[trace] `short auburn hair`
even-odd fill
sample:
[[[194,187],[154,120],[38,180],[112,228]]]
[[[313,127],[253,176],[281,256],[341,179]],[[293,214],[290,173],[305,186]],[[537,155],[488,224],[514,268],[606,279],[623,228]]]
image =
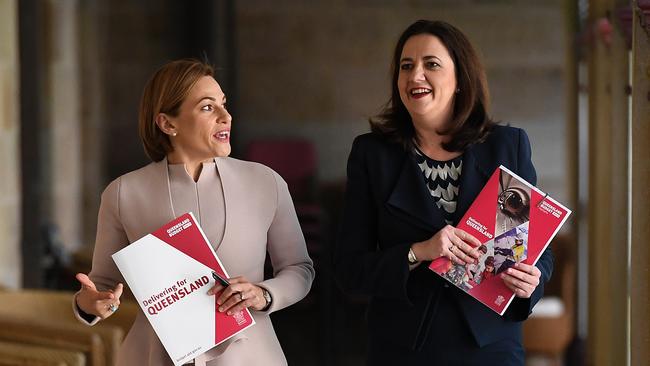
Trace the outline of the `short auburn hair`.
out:
[[[142,95],[139,108],[139,134],[146,153],[152,161],[161,161],[173,149],[168,135],[162,132],[156,122],[156,118],[161,112],[174,117],[178,115],[181,106],[192,88],[201,77],[208,76],[215,76],[213,67],[204,62],[193,59],[183,59],[170,62],[159,68],[147,82]]]
[[[438,38],[446,47],[455,65],[455,74],[459,91],[456,95],[454,105],[451,124],[439,133],[451,136],[450,140],[441,145],[446,151],[462,151],[472,144],[483,141],[495,123],[488,115],[489,99],[489,94],[485,72],[477,53],[467,38],[460,30],[448,23],[440,21],[419,20],[409,26],[401,35],[395,47],[391,68],[392,79],[391,96],[379,115],[369,119],[372,132],[382,135],[392,141],[400,143],[407,149],[412,148],[415,131],[411,118],[406,108],[401,100],[397,84],[400,70],[400,59],[405,43],[413,36],[424,34],[429,34]]]

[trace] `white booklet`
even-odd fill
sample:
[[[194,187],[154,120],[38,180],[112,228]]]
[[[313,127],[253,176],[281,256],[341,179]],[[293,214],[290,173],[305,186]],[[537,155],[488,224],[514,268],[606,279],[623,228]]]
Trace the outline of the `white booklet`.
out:
[[[228,279],[228,275],[202,230],[191,213],[186,213],[164,225],[155,231],[132,243],[116,253],[112,257],[139,304],[175,365],[182,365],[256,323],[247,309],[230,316],[217,311],[217,299],[219,294],[210,296],[206,293],[215,283],[212,272]]]

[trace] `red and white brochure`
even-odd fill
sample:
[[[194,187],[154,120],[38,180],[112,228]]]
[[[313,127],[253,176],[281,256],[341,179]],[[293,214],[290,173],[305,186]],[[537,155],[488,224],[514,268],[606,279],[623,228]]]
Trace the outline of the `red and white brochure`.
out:
[[[429,268],[497,313],[503,315],[514,298],[514,294],[505,285],[499,274],[517,262],[521,262],[534,265],[572,212],[567,208],[503,166],[499,165],[457,226],[480,240],[482,244],[479,248],[482,254],[477,264],[458,265],[443,256],[431,262]]]
[[[247,308],[231,316],[217,311],[217,295],[208,296],[207,292],[215,283],[212,274],[213,270],[225,278],[229,277],[192,213],[186,213],[164,225],[155,231],[132,243],[116,253],[112,257],[139,304],[175,365],[180,365],[191,360],[256,323]]]

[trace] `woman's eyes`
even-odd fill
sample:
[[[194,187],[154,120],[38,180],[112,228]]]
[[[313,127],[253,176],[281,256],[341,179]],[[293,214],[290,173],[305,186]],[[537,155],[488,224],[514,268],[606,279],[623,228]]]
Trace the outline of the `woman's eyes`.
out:
[[[426,69],[433,69],[441,67],[440,66],[440,64],[434,61],[428,61],[424,64]],[[414,67],[412,63],[405,63],[400,65],[400,69],[403,70],[410,70]]]
[[[209,104],[202,107],[201,108],[202,111],[212,112],[216,108],[211,104]],[[227,108],[227,106],[225,102],[222,106],[222,107],[225,111]]]

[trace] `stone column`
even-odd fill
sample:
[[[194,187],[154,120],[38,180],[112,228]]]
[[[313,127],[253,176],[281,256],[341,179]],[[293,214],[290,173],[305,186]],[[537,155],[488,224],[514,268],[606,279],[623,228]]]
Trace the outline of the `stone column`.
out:
[[[62,241],[68,250],[74,250],[80,246],[82,239],[82,166],[81,141],[82,129],[80,116],[81,111],[79,49],[78,0],[49,0],[47,4],[48,34],[46,42],[48,51],[46,73],[48,81],[45,94],[49,96],[49,103],[45,108],[50,131],[49,154],[45,157],[51,179],[51,207],[47,208],[51,220],[59,228]]]
[[[50,0],[47,2],[49,23],[47,44],[49,49],[47,70],[49,102],[47,111],[50,134],[50,154],[48,154],[52,186],[51,188],[52,206],[48,208],[50,218],[60,231],[62,241],[68,250],[74,250],[81,245],[82,231],[81,152],[81,122],[79,46],[79,30],[77,12],[78,0]]]
[[[19,85],[17,4],[17,0],[0,0],[0,177],[0,252],[0,286],[15,288],[21,285],[20,237],[21,231],[20,227],[21,221],[20,160],[19,146],[20,138],[19,111]]]
[[[106,23],[108,8],[111,4],[101,0],[84,0],[79,5],[80,22],[78,31],[80,35],[79,46],[81,81],[80,79],[81,99],[81,143],[82,165],[81,180],[83,196],[82,203],[83,207],[82,216],[80,220],[83,235],[81,248],[85,248],[86,255],[85,259],[90,259],[94,245],[100,196],[107,182],[104,154],[104,140],[110,144],[112,140],[107,135],[105,126],[111,121],[111,115],[105,106],[105,96],[106,83],[103,71],[107,69],[106,32],[108,27]],[[78,270],[89,270],[87,266]]]

